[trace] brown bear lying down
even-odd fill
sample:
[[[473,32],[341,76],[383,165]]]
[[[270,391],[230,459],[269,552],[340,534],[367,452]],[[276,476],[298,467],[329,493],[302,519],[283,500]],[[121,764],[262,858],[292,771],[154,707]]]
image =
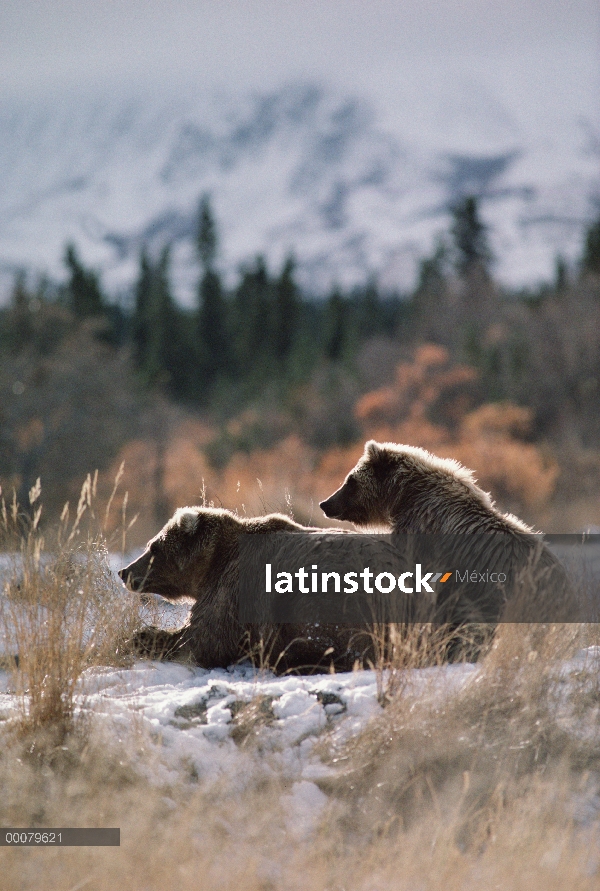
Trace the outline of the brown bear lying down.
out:
[[[188,597],[194,601],[188,621],[181,629],[172,632],[152,627],[141,629],[135,636],[133,642],[136,653],[146,656],[188,660],[206,668],[225,667],[248,656],[279,671],[300,670],[351,670],[357,660],[361,663],[373,656],[371,636],[343,626],[331,625],[312,626],[288,624],[265,626],[242,626],[238,618],[239,556],[239,536],[270,533],[318,533],[324,531],[301,526],[285,516],[274,514],[256,518],[240,518],[224,508],[186,507],[177,510],[172,518],[148,544],[143,554],[118,573],[133,591],[159,594],[171,602]]]

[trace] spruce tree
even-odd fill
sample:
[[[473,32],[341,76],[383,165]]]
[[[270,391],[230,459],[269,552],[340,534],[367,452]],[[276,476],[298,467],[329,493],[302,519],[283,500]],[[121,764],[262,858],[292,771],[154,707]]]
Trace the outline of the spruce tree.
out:
[[[16,355],[23,347],[29,344],[31,337],[31,315],[29,311],[29,296],[26,286],[26,276],[24,271],[20,271],[15,278],[11,296],[10,305],[6,307],[0,307],[0,354],[5,350]]]
[[[595,222],[591,224],[586,232],[584,250],[582,261],[582,271],[600,275],[600,216]]]
[[[215,269],[215,262],[218,249],[218,235],[215,221],[208,195],[204,195],[200,202],[196,239],[196,245],[202,272],[198,290],[198,308],[196,318],[196,341],[198,372],[196,386],[197,394],[200,399],[204,399],[217,380],[230,371],[230,350],[228,326],[228,309],[220,277]]]
[[[480,219],[477,201],[474,196],[468,196],[456,204],[452,210],[453,221],[451,231],[454,241],[456,270],[462,275],[467,275],[477,268],[487,273],[492,259],[492,253],[488,242],[487,227]]]
[[[182,379],[185,375],[185,364],[188,358],[183,354],[179,328],[179,314],[172,295],[169,276],[170,266],[170,247],[166,246],[161,253],[155,271],[152,290],[151,313],[156,322],[156,337],[154,344],[153,366],[160,369],[174,396],[180,395]]]
[[[274,352],[272,284],[269,277],[264,257],[260,256],[256,258],[254,266],[245,270],[235,294],[234,307],[234,336],[238,374],[248,375],[251,386],[260,383],[266,374],[272,372]]]
[[[152,298],[153,269],[145,246],[141,253],[138,279],[135,286],[134,313],[132,323],[132,334],[134,358],[139,369],[145,369],[148,360],[151,326],[150,310]]]
[[[568,286],[569,280],[568,267],[564,258],[560,255],[558,255],[555,260],[555,279],[554,286],[555,292],[559,293],[565,291]]]
[[[218,237],[215,220],[213,214],[209,194],[204,194],[200,201],[196,239],[197,250],[203,270],[206,271],[213,268],[216,257],[218,246]]]
[[[88,270],[82,265],[74,245],[70,242],[67,246],[65,253],[65,263],[70,273],[70,277],[66,287],[67,302],[76,317],[81,318],[102,315],[104,310],[104,302],[97,274],[93,270]]]
[[[356,307],[356,320],[355,325],[358,335],[362,338],[366,338],[378,333],[384,329],[385,325],[382,302],[379,295],[376,280],[372,277],[367,283],[365,287],[358,292],[355,296],[354,303]]]
[[[30,295],[27,289],[26,282],[26,274],[24,270],[20,270],[15,277],[11,298],[12,306],[17,310],[26,311],[29,307]]]
[[[417,295],[428,293],[440,293],[445,286],[448,263],[448,248],[444,240],[438,236],[433,251],[430,256],[424,258],[420,261],[417,287],[416,291]]]
[[[229,341],[226,316],[227,308],[219,275],[213,269],[206,269],[200,283],[200,304],[198,314],[198,332],[199,362],[205,382],[211,385],[218,376],[229,371]]]
[[[300,318],[300,301],[298,289],[294,279],[295,263],[294,257],[290,255],[285,262],[280,275],[275,283],[274,292],[274,319],[273,332],[275,341],[274,350],[279,364],[284,366],[288,361],[297,337]]]
[[[144,248],[140,260],[140,271],[135,291],[135,311],[133,323],[134,355],[143,379],[147,385],[167,385],[175,397],[185,395],[188,358],[182,339],[180,314],[172,297],[169,278],[170,250],[168,246],[163,249],[157,262],[153,263]]]
[[[336,286],[328,299],[325,307],[324,330],[324,351],[327,358],[335,362],[342,358],[347,344],[348,328],[348,313],[346,304],[339,290]]]

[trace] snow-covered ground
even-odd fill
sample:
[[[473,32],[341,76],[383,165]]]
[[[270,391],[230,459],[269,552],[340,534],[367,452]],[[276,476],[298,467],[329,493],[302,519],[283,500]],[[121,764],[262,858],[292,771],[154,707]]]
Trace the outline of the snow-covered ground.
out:
[[[138,662],[130,669],[90,669],[81,681],[82,708],[93,713],[95,720],[112,729],[122,739],[135,725],[153,745],[155,757],[146,779],[163,787],[196,777],[209,787],[214,783],[234,793],[240,793],[260,775],[277,776],[284,785],[285,809],[293,833],[303,836],[315,825],[328,798],[315,781],[335,775],[336,767],[324,764],[315,748],[326,734],[332,742],[342,742],[359,733],[371,719],[381,714],[377,672],[368,670],[332,675],[278,677],[269,672],[259,672],[248,664],[212,671],[172,663]],[[443,699],[476,676],[478,667],[468,664],[410,672],[407,689]],[[5,672],[0,672],[0,720],[15,715],[18,703],[11,691],[11,677]]]
[[[277,776],[284,787],[283,800],[291,831],[300,836],[307,835],[316,824],[327,799],[318,782],[335,776],[339,765],[323,763],[318,743],[326,737],[328,750],[360,733],[372,719],[383,714],[378,695],[387,678],[371,670],[334,674],[278,677],[245,664],[224,669],[207,670],[171,663],[139,661],[130,669],[97,668],[86,671],[81,684],[81,709],[93,713],[94,719],[121,739],[137,729],[154,750],[147,776],[148,781],[164,788],[197,778],[208,788],[217,783],[220,790],[240,794],[260,776]],[[402,693],[443,706],[453,695],[479,680],[482,665],[461,664],[407,671],[402,679]],[[557,703],[565,730],[580,737],[595,736],[596,728],[574,723],[568,701],[573,682],[598,664],[600,648],[590,646],[556,668]],[[19,703],[11,689],[11,675],[0,671],[0,721],[15,715]]]

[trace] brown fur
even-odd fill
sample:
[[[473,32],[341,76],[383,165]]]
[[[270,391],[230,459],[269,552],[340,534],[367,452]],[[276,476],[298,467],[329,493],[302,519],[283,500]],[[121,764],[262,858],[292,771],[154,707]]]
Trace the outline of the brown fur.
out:
[[[420,448],[390,443],[380,444],[372,440],[366,443],[363,456],[349,474],[341,487],[320,505],[327,517],[352,522],[361,530],[384,528],[397,534],[457,535],[459,540],[452,553],[457,566],[463,558],[476,567],[478,554],[473,545],[488,557],[490,546],[483,533],[496,535],[498,543],[493,570],[506,573],[518,567],[518,609],[515,599],[508,605],[488,588],[491,601],[483,605],[486,621],[495,621],[501,617],[515,621],[573,621],[575,613],[571,588],[562,567],[531,528],[513,515],[499,511],[489,495],[477,485],[472,472],[453,460],[439,458]],[[455,607],[460,615],[460,602]]]
[[[190,507],[179,509],[168,523],[149,543],[141,556],[118,573],[133,591],[159,594],[172,602],[187,597],[194,601],[188,623],[178,631],[170,632],[150,627],[139,631],[134,641],[135,648],[142,654],[170,658],[186,658],[205,668],[225,667],[261,648],[261,660],[280,670],[321,668],[327,670],[332,663],[337,669],[350,670],[357,655],[350,630],[337,626],[308,627],[291,624],[265,627],[242,626],[238,620],[239,536],[280,532],[292,533],[323,532],[302,526],[285,516],[276,514],[255,518],[240,518],[227,510],[218,508]]]
[[[497,510],[489,495],[476,484],[472,472],[452,459],[441,459],[420,448],[388,443],[379,444],[372,440],[366,443],[364,454],[338,490],[320,505],[327,517],[353,522],[360,528],[383,526],[397,533],[451,534],[488,532],[509,533],[532,533],[532,529],[511,514],[504,514]]]

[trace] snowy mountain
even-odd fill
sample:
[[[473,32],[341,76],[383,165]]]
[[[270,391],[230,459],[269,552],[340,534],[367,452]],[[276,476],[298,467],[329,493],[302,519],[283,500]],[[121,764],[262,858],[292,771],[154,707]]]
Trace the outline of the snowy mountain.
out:
[[[85,262],[100,269],[109,291],[125,291],[135,278],[140,248],[173,243],[173,274],[178,295],[189,302],[197,273],[192,242],[199,195],[210,192],[221,238],[220,266],[232,281],[240,264],[262,252],[276,268],[291,250],[297,256],[301,281],[317,293],[336,281],[347,287],[375,272],[385,287],[409,287],[414,281],[419,259],[431,251],[436,235],[449,229],[448,206],[463,194],[478,194],[497,259],[498,278],[515,286],[551,277],[557,253],[572,261],[580,254],[583,227],[592,218],[600,191],[598,171],[599,139],[592,121],[568,118],[528,121],[483,90],[449,83],[430,114],[418,116],[400,96],[394,117],[366,99],[312,84],[294,83],[272,93],[205,96],[190,89],[144,95],[65,95],[52,100],[0,103],[0,257],[0,297],[19,266],[61,277],[65,242],[75,240]]]

